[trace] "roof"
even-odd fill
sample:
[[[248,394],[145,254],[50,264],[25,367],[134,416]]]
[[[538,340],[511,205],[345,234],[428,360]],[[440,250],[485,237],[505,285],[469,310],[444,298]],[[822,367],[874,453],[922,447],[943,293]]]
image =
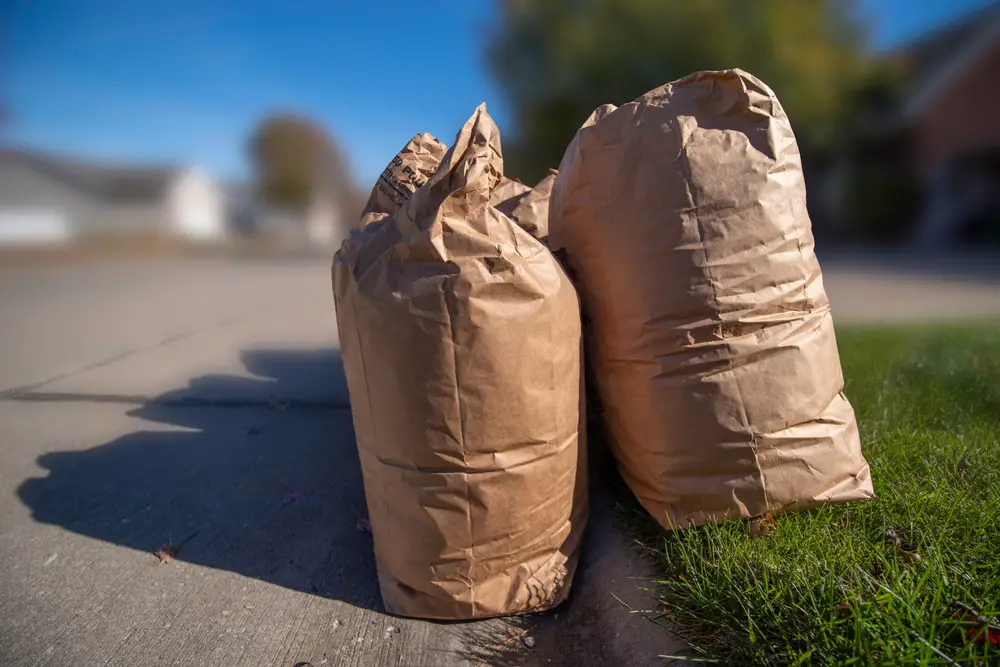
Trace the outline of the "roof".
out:
[[[129,165],[104,163],[24,148],[0,148],[0,162],[19,163],[99,202],[111,204],[138,204],[156,201],[165,197],[170,185],[185,168],[173,165]]]
[[[993,48],[1000,46],[1000,2],[994,2],[940,29],[924,35],[896,50],[894,56],[904,62],[909,80],[908,89],[903,108],[903,116],[911,118],[919,115],[943,93],[954,79],[991,52]]]

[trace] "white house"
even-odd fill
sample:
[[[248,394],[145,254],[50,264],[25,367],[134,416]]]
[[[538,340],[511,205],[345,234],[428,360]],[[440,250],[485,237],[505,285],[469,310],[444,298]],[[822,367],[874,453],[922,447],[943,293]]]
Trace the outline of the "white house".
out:
[[[174,237],[195,242],[211,242],[224,238],[227,233],[223,196],[215,182],[204,172],[194,167],[109,164],[57,155],[30,149],[0,149],[0,244],[51,244],[101,236]]]

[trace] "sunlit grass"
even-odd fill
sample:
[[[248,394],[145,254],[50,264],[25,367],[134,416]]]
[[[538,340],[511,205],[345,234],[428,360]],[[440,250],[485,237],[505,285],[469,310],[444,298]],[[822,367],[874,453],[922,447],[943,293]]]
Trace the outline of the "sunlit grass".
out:
[[[866,456],[872,468],[877,500],[777,517],[777,532],[751,538],[743,521],[673,533],[646,528],[647,542],[666,570],[661,589],[666,618],[692,645],[691,657],[733,664],[777,665],[782,664],[1000,665],[1000,633],[992,645],[983,622],[1000,615],[1000,323],[946,327],[843,329],[837,333],[846,379],[846,392],[857,412]]]

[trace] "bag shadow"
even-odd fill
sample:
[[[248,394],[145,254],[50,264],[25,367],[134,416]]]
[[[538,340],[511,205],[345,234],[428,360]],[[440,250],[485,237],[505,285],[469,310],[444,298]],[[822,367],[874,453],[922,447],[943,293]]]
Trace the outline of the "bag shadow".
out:
[[[339,350],[253,349],[242,353],[243,363],[254,378],[210,374],[193,379],[187,387],[144,401],[126,415],[145,421],[140,429],[94,448],[42,454],[36,461],[49,475],[24,481],[17,491],[36,521],[149,554],[151,565],[158,561],[153,551],[170,544],[178,561],[237,573],[291,589],[338,599],[358,607],[382,611],[370,534],[359,529],[358,519],[367,516],[362,482]]]

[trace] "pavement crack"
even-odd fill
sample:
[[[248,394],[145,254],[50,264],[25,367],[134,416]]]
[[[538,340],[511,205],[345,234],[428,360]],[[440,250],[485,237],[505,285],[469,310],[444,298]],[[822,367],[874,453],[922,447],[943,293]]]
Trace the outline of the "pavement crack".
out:
[[[13,395],[27,393],[57,381],[69,378],[79,374],[101,368],[141,353],[159,348],[170,344],[202,333],[234,324],[258,314],[254,312],[248,312],[243,314],[223,319],[201,328],[174,334],[149,345],[137,347],[123,351],[97,361],[72,370],[59,373],[40,381],[0,391],[0,400],[4,400]]]
[[[192,396],[161,396],[155,397],[131,394],[51,392],[40,392],[27,391],[13,393],[7,392],[0,396],[1,402],[52,403],[69,402],[122,404],[126,405],[201,408],[264,408],[273,409],[274,402],[278,400],[289,409],[310,410],[347,410],[351,408],[347,401],[334,399],[313,399],[272,397],[260,398],[215,397],[211,398]]]

